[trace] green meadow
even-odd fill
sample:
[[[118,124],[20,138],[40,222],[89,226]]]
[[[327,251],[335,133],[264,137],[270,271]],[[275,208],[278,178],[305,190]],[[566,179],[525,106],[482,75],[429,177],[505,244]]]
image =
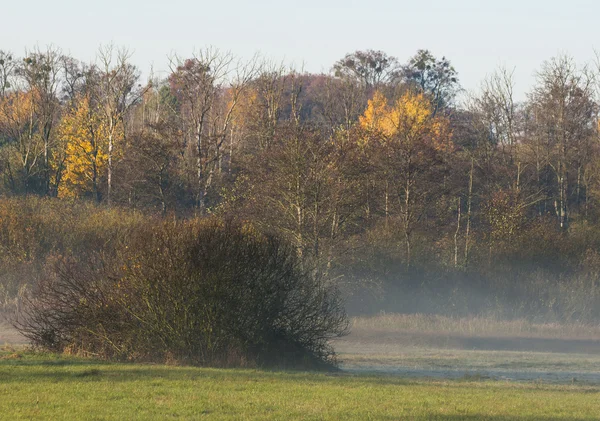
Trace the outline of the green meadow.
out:
[[[597,420],[600,413],[600,385],[578,383],[552,384],[539,381],[517,382],[488,379],[471,376],[453,380],[417,379],[381,374],[319,373],[268,371],[252,369],[221,369],[103,362],[90,359],[37,353],[23,349],[6,347],[0,353],[0,418],[8,420],[107,420],[111,419],[144,420],[170,419],[259,420],[301,419],[314,420],[393,420],[400,419],[423,420]]]

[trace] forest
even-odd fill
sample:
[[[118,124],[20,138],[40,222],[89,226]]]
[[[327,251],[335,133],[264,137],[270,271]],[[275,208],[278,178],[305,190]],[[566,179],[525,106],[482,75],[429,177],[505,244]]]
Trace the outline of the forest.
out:
[[[163,78],[141,72],[127,49],[101,46],[93,63],[85,63],[52,47],[31,49],[21,56],[0,50],[0,303],[7,305],[41,276],[38,269],[61,253],[102,242],[98,232],[123,232],[120,225],[154,219],[177,220],[215,217],[248,225],[284,239],[313,276],[341,290],[349,313],[409,312],[588,322],[600,320],[600,66],[595,61],[581,65],[565,55],[547,59],[537,70],[536,80],[524,99],[517,98],[511,69],[492,69],[477,92],[465,92],[451,60],[422,49],[404,60],[377,50],[353,51],[330,65],[330,73],[312,74],[257,56],[247,61],[209,46],[185,57],[171,56],[169,73]]]

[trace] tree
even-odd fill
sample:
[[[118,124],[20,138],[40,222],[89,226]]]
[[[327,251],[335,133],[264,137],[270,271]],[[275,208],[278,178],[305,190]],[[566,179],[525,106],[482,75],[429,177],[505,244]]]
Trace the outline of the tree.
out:
[[[377,91],[359,120],[361,125],[367,132],[367,142],[371,144],[374,162],[384,186],[385,206],[385,219],[389,220],[393,205],[398,210],[405,248],[405,267],[410,268],[412,260],[412,241],[415,225],[421,221],[431,203],[442,191],[438,185],[441,166],[440,161],[443,152],[452,149],[448,122],[443,118],[434,116],[433,107],[424,94],[418,94],[408,91],[399,98],[390,106],[384,96]]]
[[[27,90],[35,93],[35,108],[38,119],[38,131],[43,143],[43,155],[42,170],[43,194],[50,194],[51,182],[50,166],[52,157],[51,156],[54,139],[54,128],[60,114],[60,105],[57,97],[60,83],[60,69],[61,51],[49,46],[45,51],[37,48],[27,53],[22,65],[18,68],[19,74],[24,81]]]
[[[100,64],[100,76],[97,86],[98,103],[101,104],[101,110],[106,121],[107,130],[106,134],[108,143],[107,162],[107,203],[111,205],[113,182],[113,163],[115,142],[125,137],[125,116],[133,104],[138,101],[143,91],[138,84],[140,76],[139,70],[129,62],[131,55],[127,49],[121,49],[115,54],[114,47],[110,45],[100,49],[98,57]]]
[[[79,97],[72,108],[67,111],[63,118],[59,127],[59,135],[64,143],[65,155],[64,169],[61,176],[61,180],[57,181],[59,197],[76,197],[91,194],[94,199],[99,202],[101,198],[100,181],[105,175],[108,164],[108,147],[107,142],[110,133],[99,107],[89,96]]]
[[[518,119],[518,109],[513,96],[514,85],[513,74],[505,69],[499,69],[483,82],[480,96],[475,99],[471,110],[482,119],[481,123],[486,129],[488,140],[498,147],[501,153],[500,159],[505,160],[504,167],[511,173],[507,178],[510,187],[517,190],[521,187],[522,159],[519,149],[518,135],[521,131]]]
[[[229,198],[231,203],[224,202],[225,211],[242,219],[254,220],[260,227],[279,233],[295,246],[297,255],[303,258],[304,263],[313,268],[316,275],[322,276],[327,273],[334,263],[334,251],[341,246],[342,235],[356,209],[354,184],[349,176],[351,165],[352,145],[342,139],[331,139],[326,131],[307,125],[297,125],[293,122],[288,122],[278,127],[278,134],[270,148],[252,156],[252,162],[244,162],[241,171],[239,194]]]
[[[16,61],[11,53],[4,51],[0,50],[0,98],[3,98],[6,94],[11,88],[11,79],[14,75],[14,73],[16,66]]]
[[[573,167],[578,168],[577,157],[577,151],[584,149],[587,139],[594,135],[596,128],[596,105],[592,99],[593,89],[592,81],[585,72],[577,68],[571,57],[561,56],[544,63],[542,70],[538,73],[537,84],[530,96],[532,118],[534,119],[535,131],[544,144],[547,156],[546,161],[555,176],[555,192],[553,196],[555,212],[560,228],[567,229],[569,224],[569,200],[570,194],[569,178],[572,174]]]
[[[433,116],[441,110],[451,105],[453,99],[459,87],[458,82],[457,72],[448,60],[444,56],[440,59],[435,58],[429,50],[419,50],[402,69],[402,74],[406,81],[416,87],[422,92],[430,98],[433,110]]]
[[[358,50],[353,53],[348,54],[333,65],[333,71],[335,76],[341,78],[351,78],[358,81],[368,90],[375,88],[380,88],[382,84],[394,83],[399,79],[400,71],[398,61],[395,57],[387,55],[385,52],[378,50],[368,50],[362,51]]]
[[[324,106],[323,113],[333,135],[341,131],[348,136],[351,132],[352,128],[365,108],[368,98],[367,94],[358,81],[353,78],[347,77],[338,77],[336,78],[328,78],[326,82],[325,89],[319,93],[320,99]]]
[[[253,123],[257,125],[255,132],[258,138],[258,143],[260,148],[268,148],[275,138],[278,123],[280,118],[282,102],[287,79],[284,67],[271,64],[266,64],[258,76],[251,83],[252,92],[254,93],[254,102],[256,109]]]
[[[121,190],[128,193],[127,201],[130,205],[136,207],[141,206],[146,208],[158,205],[162,215],[166,215],[167,209],[172,207],[177,198],[177,193],[182,197],[181,190],[175,189],[180,183],[177,167],[181,160],[181,145],[179,141],[181,133],[178,128],[164,121],[151,123],[146,129],[134,132],[129,136],[124,148],[122,165],[116,167],[121,181]]]
[[[239,101],[257,71],[257,61],[253,59],[247,63],[235,62],[232,55],[208,47],[194,55],[191,59],[183,60],[176,58],[172,61],[172,72],[169,78],[172,92],[181,105],[180,114],[195,152],[196,198],[196,207],[202,215],[205,211],[207,195],[212,186],[215,172],[219,172],[224,142],[227,138]]]
[[[96,68],[92,66],[87,66],[75,58],[64,55],[60,59],[60,64],[62,72],[62,78],[63,84],[61,92],[61,101],[66,102],[70,107],[80,94],[90,90],[92,85],[88,79],[94,79],[93,75],[96,73]]]
[[[7,168],[13,191],[21,190],[26,194],[31,193],[35,188],[34,181],[39,172],[39,161],[43,156],[44,148],[37,129],[39,124],[39,117],[36,111],[37,91],[23,91],[16,88],[0,99],[0,134],[10,151],[10,156],[7,161]],[[13,156],[16,160],[16,164],[19,171],[15,173],[10,162]]]

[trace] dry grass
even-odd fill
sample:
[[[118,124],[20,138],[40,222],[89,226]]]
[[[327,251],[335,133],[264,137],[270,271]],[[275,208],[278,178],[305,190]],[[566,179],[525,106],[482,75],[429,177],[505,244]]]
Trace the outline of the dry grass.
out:
[[[524,319],[502,320],[486,317],[474,317],[460,318],[423,314],[391,314],[383,313],[377,316],[363,317],[355,317],[351,319],[351,328],[353,332],[369,331],[375,333],[415,333],[433,335],[477,337],[495,337],[534,338],[576,340],[600,340],[600,324],[585,324],[533,323]]]

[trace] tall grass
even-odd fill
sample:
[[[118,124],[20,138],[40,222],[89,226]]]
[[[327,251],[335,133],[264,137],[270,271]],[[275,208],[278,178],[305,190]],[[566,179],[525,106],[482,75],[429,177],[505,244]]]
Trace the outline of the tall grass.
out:
[[[404,314],[382,313],[376,316],[362,317],[352,317],[351,322],[351,330],[357,332],[370,331],[380,333],[414,333],[438,335],[453,335],[483,337],[508,337],[578,339],[600,340],[600,324],[572,323],[535,323],[525,319],[503,320],[492,317],[471,316],[467,317],[452,317],[440,315],[422,314]]]

